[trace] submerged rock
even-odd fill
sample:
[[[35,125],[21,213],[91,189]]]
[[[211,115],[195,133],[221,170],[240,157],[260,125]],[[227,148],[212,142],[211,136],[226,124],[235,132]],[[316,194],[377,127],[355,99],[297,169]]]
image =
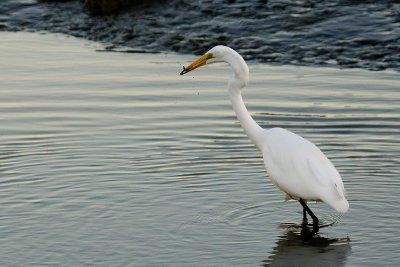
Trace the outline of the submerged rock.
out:
[[[102,15],[111,14],[119,12],[128,7],[134,5],[138,5],[146,3],[146,1],[138,0],[85,0],[85,6],[89,11],[92,15]]]
[[[91,14],[96,15],[108,14],[120,11],[123,8],[130,5],[130,0],[85,0],[85,7],[88,9]]]

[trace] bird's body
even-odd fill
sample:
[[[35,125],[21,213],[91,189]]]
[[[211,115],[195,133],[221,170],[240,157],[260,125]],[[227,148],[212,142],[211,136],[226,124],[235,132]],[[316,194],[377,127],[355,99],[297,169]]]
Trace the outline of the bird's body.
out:
[[[217,46],[195,61],[181,72],[181,75],[209,63],[218,62],[226,62],[232,67],[233,75],[230,79],[228,85],[228,90],[232,106],[240,122],[242,127],[250,139],[262,153],[265,167],[272,183],[285,193],[290,198],[300,201],[304,208],[304,215],[306,211],[310,214],[314,221],[314,230],[318,231],[318,220],[305,203],[308,200],[313,200],[322,201],[326,203],[337,211],[342,213],[348,211],[349,205],[345,197],[345,189],[340,175],[328,158],[313,143],[294,133],[282,128],[262,129],[253,119],[249,113],[242,99],[241,90],[247,85],[249,78],[249,70],[247,65],[243,59],[237,52],[230,48],[225,46]]]
[[[292,199],[314,200],[323,201],[339,212],[346,212],[348,208],[348,203],[345,198],[344,193],[344,186],[341,178],[338,172],[326,156],[312,143],[298,135],[281,128],[273,128],[269,130],[265,130],[265,136],[269,141],[265,143],[261,149],[263,156],[264,164],[272,182]]]

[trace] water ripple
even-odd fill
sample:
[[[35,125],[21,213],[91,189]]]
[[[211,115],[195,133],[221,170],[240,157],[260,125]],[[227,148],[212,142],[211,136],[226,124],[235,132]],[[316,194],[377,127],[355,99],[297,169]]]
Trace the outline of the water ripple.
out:
[[[350,203],[350,211],[340,218],[324,203],[310,203],[311,207],[324,222],[336,222],[333,227],[322,228],[321,237],[327,246],[304,247],[294,233],[279,227],[283,223],[300,224],[302,219],[301,206],[295,201],[285,201],[284,195],[269,182],[260,154],[244,134],[231,109],[222,77],[227,74],[228,68],[217,66],[196,74],[195,79],[178,77],[179,63],[189,61],[187,57],[92,52],[73,39],[20,34],[2,34],[0,57],[10,64],[0,72],[2,82],[0,104],[0,213],[1,265],[8,266],[48,265],[73,266],[91,265],[108,266],[186,266],[198,263],[211,266],[251,266],[287,262],[298,252],[327,264],[358,266],[396,265],[398,237],[400,149],[398,139],[400,116],[397,106],[400,100],[398,75],[389,72],[373,73],[356,70],[339,70],[251,65],[252,83],[243,93],[246,104],[257,121],[266,128],[279,126],[292,130],[317,144],[335,164],[343,178]],[[348,235],[352,242],[335,242]]]

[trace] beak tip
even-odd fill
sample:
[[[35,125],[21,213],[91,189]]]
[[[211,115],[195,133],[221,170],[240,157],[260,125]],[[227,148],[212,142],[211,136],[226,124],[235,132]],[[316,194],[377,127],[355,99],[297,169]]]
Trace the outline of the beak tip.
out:
[[[184,66],[183,69],[180,73],[180,75],[183,75],[187,73],[188,72],[185,68]]]

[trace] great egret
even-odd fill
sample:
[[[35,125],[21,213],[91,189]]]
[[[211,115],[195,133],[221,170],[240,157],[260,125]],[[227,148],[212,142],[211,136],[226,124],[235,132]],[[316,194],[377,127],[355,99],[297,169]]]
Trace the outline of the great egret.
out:
[[[347,211],[349,207],[349,203],[346,199],[344,186],[340,175],[328,158],[311,142],[294,133],[282,128],[262,129],[253,119],[249,113],[243,101],[241,94],[241,89],[245,87],[249,80],[249,69],[243,58],[234,50],[228,47],[219,45],[213,48],[193,62],[187,67],[183,67],[182,75],[204,65],[216,62],[227,62],[232,68],[233,74],[228,83],[228,90],[232,106],[245,132],[258,149],[262,152],[265,167],[273,184],[286,193],[288,198],[298,200],[303,207],[303,219],[306,223],[306,212],[313,218],[313,229],[316,233],[319,229],[318,219],[307,205],[307,200],[311,200],[322,201],[326,203],[338,212],[343,213]]]

